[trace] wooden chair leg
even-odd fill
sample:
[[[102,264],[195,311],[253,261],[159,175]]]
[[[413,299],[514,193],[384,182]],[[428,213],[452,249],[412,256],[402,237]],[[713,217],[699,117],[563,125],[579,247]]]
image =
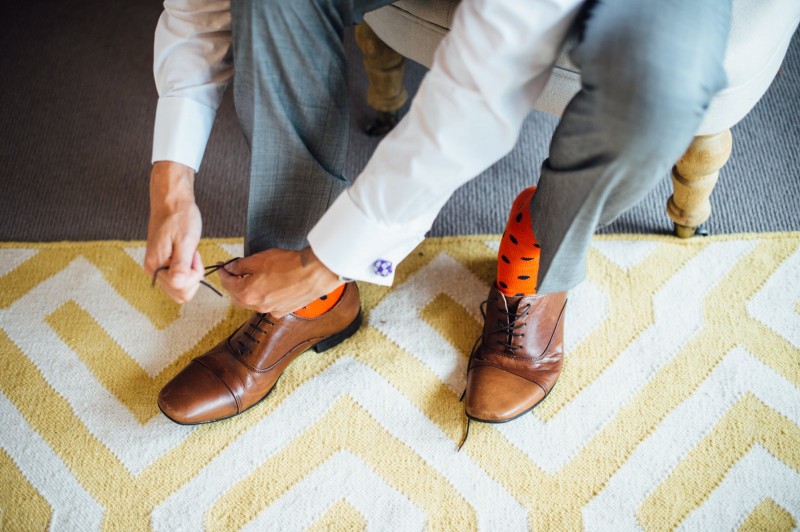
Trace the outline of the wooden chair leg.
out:
[[[719,171],[726,163],[730,155],[732,147],[732,136],[729,129],[719,133],[695,137],[689,148],[673,168],[672,175],[674,192],[667,202],[667,213],[674,222],[675,234],[681,238],[688,238],[695,235],[697,228],[708,219],[711,213],[710,196],[718,179]]]
[[[408,99],[408,94],[403,85],[403,77],[405,69],[405,59],[381,40],[366,23],[361,22],[355,29],[356,42],[362,52],[364,59],[364,64],[369,81],[369,86],[367,92],[367,104],[378,112],[377,119],[365,128],[366,132],[371,135],[381,135],[391,130],[398,121],[399,111]]]

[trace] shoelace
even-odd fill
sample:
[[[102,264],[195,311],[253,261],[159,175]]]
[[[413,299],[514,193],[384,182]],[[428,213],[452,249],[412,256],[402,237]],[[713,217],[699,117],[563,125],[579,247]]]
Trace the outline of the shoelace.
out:
[[[205,277],[234,262],[241,257],[236,257],[225,262],[205,267],[204,277]],[[169,266],[161,266],[155,270],[152,278],[151,287],[155,287],[157,276],[161,271],[169,270]],[[223,298],[223,294],[212,285],[205,280],[201,280],[200,283],[210,289],[219,296]]]
[[[257,332],[265,336],[268,332],[260,327],[262,323],[267,323],[272,326],[275,324],[263,313],[258,313],[258,321],[254,323],[251,322],[247,324],[251,329],[244,332],[244,338],[237,339],[237,344],[239,348],[239,354],[241,357],[242,351],[246,351],[248,354],[252,353],[252,347],[244,340],[250,340],[252,345],[256,345],[261,341],[254,336]],[[204,277],[216,272],[239,259],[241,257],[235,257],[225,262],[205,267]],[[200,283],[208,288],[221,297],[224,295],[212,285],[205,280],[201,280]],[[155,286],[156,280],[158,273],[169,269],[169,266],[163,266],[156,269],[153,276],[151,287]]]
[[[500,328],[486,333],[481,333],[474,344],[470,354],[470,360],[483,340],[492,335],[502,332],[506,333],[508,341],[496,339],[496,343],[503,345],[506,349],[513,352],[522,347],[522,346],[512,344],[513,338],[524,337],[524,333],[515,332],[528,324],[518,322],[529,314],[531,306],[529,303],[521,312],[510,312],[501,307],[497,308],[501,313],[507,317],[507,323],[498,317],[497,323]],[[467,416],[467,424],[463,438],[457,448],[457,452],[459,452],[467,440],[469,433],[471,419]],[[484,320],[486,319],[486,310],[489,300],[487,299],[480,304],[480,311]],[[466,387],[460,399],[462,402],[466,392]]]
[[[516,331],[526,326],[528,323],[518,323],[518,321],[527,316],[530,311],[530,305],[527,305],[523,311],[519,313],[515,312],[509,312],[499,309],[502,314],[506,315],[508,323],[504,325],[503,320],[499,319],[497,321],[500,328],[489,334],[494,334],[498,332],[506,332],[508,335],[508,341],[500,340],[495,341],[509,350],[514,351],[521,348],[522,346],[513,344],[513,338],[524,337],[524,333],[517,333]]]
[[[504,331],[509,334],[509,338],[520,336],[524,336],[524,334],[512,332],[526,324],[522,324],[516,325],[518,320],[528,315],[530,310],[531,305],[527,305],[521,313],[507,312],[500,308],[501,312],[509,317],[509,321],[508,325],[503,325],[502,320],[498,320],[498,324],[502,326],[500,329],[488,333],[489,335]],[[471,418],[467,417],[467,424],[463,438],[457,448],[457,452],[461,450],[467,439],[469,434]],[[547,344],[541,354],[546,353],[550,346],[555,335],[556,328],[554,328]],[[478,338],[474,346],[470,355],[471,359],[480,342],[485,337],[482,333]],[[521,346],[513,346],[501,340],[496,341],[513,351]],[[480,308],[482,316],[485,320],[485,307],[488,303],[488,299],[482,303]],[[560,321],[566,307],[566,299],[558,317],[557,323]],[[462,402],[466,393],[466,387],[460,399]]]
[[[261,341],[254,335],[259,332],[263,335],[268,335],[267,331],[261,328],[261,324],[264,323],[274,326],[274,322],[269,319],[267,314],[261,313],[257,313],[258,319],[254,324],[252,321],[247,324],[251,329],[244,332],[244,337],[237,338],[237,344],[239,348],[239,355],[242,356],[242,351],[246,351],[248,354],[252,353],[251,345],[256,345]],[[241,257],[235,257],[225,262],[205,267],[204,277],[216,272],[239,259]],[[156,280],[158,273],[169,269],[169,266],[162,266],[155,270],[151,284],[151,288],[155,286]],[[224,295],[212,285],[205,280],[201,280],[200,283],[208,288],[221,297]],[[247,339],[253,344],[248,345]]]
[[[258,321],[254,324],[252,321],[248,323],[250,330],[244,332],[244,338],[238,338],[237,343],[239,347],[239,355],[242,356],[242,350],[246,350],[248,354],[252,353],[251,347],[243,340],[248,339],[255,345],[256,345],[261,341],[253,335],[258,332],[265,336],[269,333],[259,326],[263,323],[267,323],[271,326],[274,326],[274,322],[269,319],[265,313],[257,313]]]
[[[476,340],[471,350],[470,359],[482,341],[492,335],[501,332],[505,332],[509,341],[496,339],[496,343],[503,345],[507,350],[514,351],[521,348],[521,346],[512,344],[513,338],[524,337],[524,333],[514,332],[528,325],[525,323],[517,323],[529,314],[531,306],[529,303],[521,312],[509,312],[500,307],[497,309],[508,318],[508,323],[504,323],[502,319],[497,320],[498,329],[485,333],[481,333]],[[480,304],[480,311],[484,321],[486,318],[486,310],[489,300],[487,299]]]

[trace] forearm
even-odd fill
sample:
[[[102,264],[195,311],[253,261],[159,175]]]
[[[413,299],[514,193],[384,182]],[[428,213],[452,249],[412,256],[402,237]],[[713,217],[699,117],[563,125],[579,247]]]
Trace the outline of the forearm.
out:
[[[396,264],[421,240],[445,202],[458,187],[484,170],[511,150],[516,142],[522,123],[545,86],[565,35],[577,12],[581,0],[517,2],[513,0],[465,0],[460,6],[450,32],[437,51],[432,69],[425,78],[407,115],[379,146],[355,184],[337,200],[309,236],[309,241],[320,259],[340,275],[390,285],[392,276],[377,278],[371,267],[374,260],[383,259]]]
[[[150,204],[152,209],[171,211],[176,211],[195,201],[194,190],[195,173],[193,169],[182,164],[170,161],[160,161],[153,164],[150,180]]]
[[[404,224],[425,216],[431,221],[455,189],[483,171],[509,152],[515,145],[523,122],[544,88],[567,31],[577,13],[581,0],[542,1],[492,0],[466,0],[459,8],[451,31],[437,51],[432,69],[426,77],[407,116],[378,148],[361,175],[349,192],[353,201],[367,217],[385,225]]]

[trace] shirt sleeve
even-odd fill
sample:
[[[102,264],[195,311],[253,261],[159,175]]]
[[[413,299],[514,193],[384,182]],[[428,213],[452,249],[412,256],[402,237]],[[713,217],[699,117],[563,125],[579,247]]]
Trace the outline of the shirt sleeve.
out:
[[[458,8],[450,31],[436,51],[432,68],[425,77],[407,115],[379,145],[364,170],[349,189],[338,198],[309,234],[308,240],[317,257],[332,271],[343,277],[390,286],[395,274],[384,266],[398,264],[423,239],[441,208],[458,187],[476,176],[511,150],[516,143],[522,124],[545,86],[566,34],[583,0],[464,0]]]
[[[157,25],[154,44],[154,75],[159,97],[155,121],[152,162],[165,160],[179,162],[198,171],[220,101],[233,75],[233,66],[231,52],[231,29],[230,0],[165,0],[164,9]]]

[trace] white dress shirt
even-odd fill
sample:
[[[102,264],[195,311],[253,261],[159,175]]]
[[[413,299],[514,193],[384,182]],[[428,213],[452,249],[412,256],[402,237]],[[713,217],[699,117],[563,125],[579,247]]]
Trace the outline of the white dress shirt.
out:
[[[452,28],[437,50],[432,67],[422,82],[408,114],[380,144],[355,183],[339,197],[307,236],[313,251],[328,268],[343,277],[390,286],[395,273],[375,268],[376,261],[395,266],[422,241],[442,206],[458,187],[476,176],[514,148],[523,121],[545,87],[562,42],[583,0],[463,0],[456,12]],[[218,104],[233,73],[230,61],[230,18],[228,1],[168,0],[156,31],[154,68],[159,96],[152,160],[172,160],[198,169]]]
[[[152,161],[175,161],[198,171],[217,111],[224,93],[233,76],[231,48],[231,25],[230,0],[165,0],[165,9],[157,24],[154,45],[154,74],[159,97],[155,122]]]

